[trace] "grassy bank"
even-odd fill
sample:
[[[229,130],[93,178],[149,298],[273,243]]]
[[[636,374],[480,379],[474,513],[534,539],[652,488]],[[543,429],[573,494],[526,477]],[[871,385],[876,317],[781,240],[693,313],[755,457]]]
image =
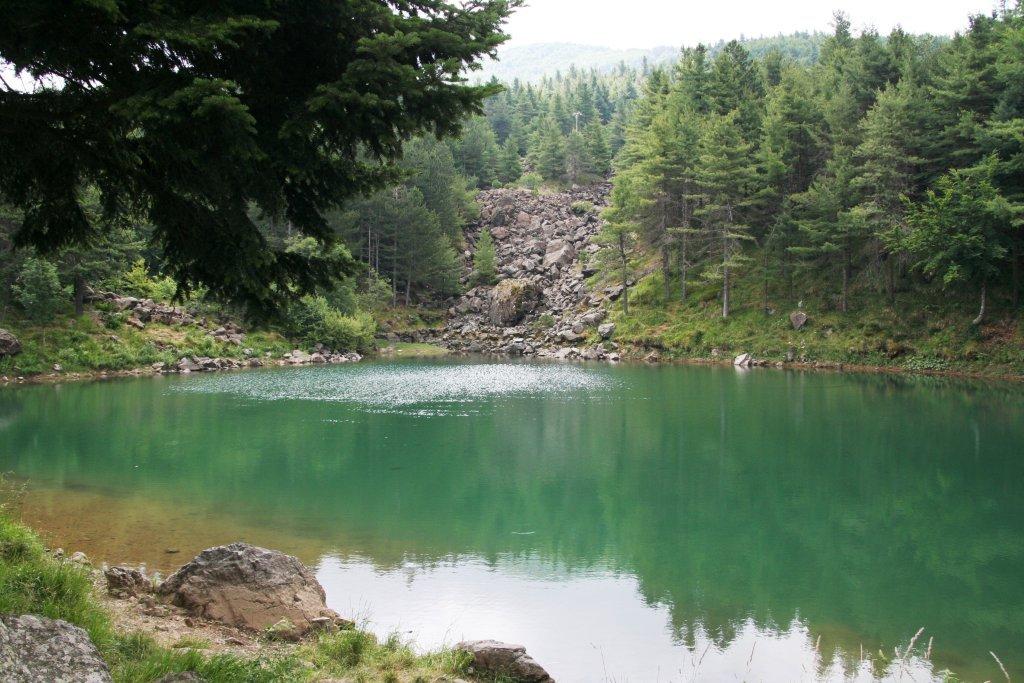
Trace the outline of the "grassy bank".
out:
[[[147,682],[173,672],[195,671],[211,683],[244,683],[264,681],[315,681],[340,677],[354,681],[423,681],[465,676],[467,655],[448,650],[419,656],[395,636],[382,642],[369,633],[356,630],[321,635],[315,641],[254,658],[225,654],[207,654],[202,651],[203,643],[197,642],[194,647],[162,648],[145,634],[118,632],[95,594],[89,569],[52,556],[32,531],[14,520],[7,510],[0,509],[0,613],[35,614],[68,621],[86,629],[111,669],[114,679],[121,682]]]
[[[27,376],[53,372],[56,364],[65,373],[115,372],[147,367],[157,362],[174,363],[184,356],[198,356],[243,359],[247,348],[254,355],[262,356],[268,351],[276,357],[293,348],[285,338],[276,332],[258,331],[247,333],[242,346],[216,340],[198,324],[173,326],[150,322],[141,330],[131,327],[119,318],[106,316],[100,311],[89,310],[83,316],[63,315],[46,324],[38,324],[12,317],[6,319],[0,325],[17,336],[22,343],[22,352],[16,356],[0,358],[0,375]]]
[[[856,291],[845,314],[829,302],[827,288],[810,283],[797,296],[787,297],[771,291],[767,314],[763,302],[762,282],[755,272],[738,278],[733,291],[733,312],[723,320],[718,286],[699,282],[691,284],[687,303],[664,304],[662,277],[657,273],[644,278],[631,290],[630,311],[626,316],[619,301],[613,308],[612,320],[616,323],[615,340],[636,356],[656,351],[664,358],[693,359],[730,358],[740,353],[751,353],[755,358],[776,362],[791,356],[798,362],[836,364],[909,370],[976,374],[997,377],[1024,377],[1024,323],[1004,299],[993,301],[984,324],[971,325],[977,303],[973,292],[898,293],[894,302],[875,292]],[[802,329],[794,330],[788,315],[800,309],[810,317]]]

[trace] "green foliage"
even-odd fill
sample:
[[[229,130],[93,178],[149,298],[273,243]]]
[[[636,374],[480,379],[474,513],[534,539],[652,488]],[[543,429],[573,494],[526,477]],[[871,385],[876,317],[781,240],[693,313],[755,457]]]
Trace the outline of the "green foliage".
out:
[[[373,349],[373,340],[377,325],[370,314],[360,312],[348,317],[331,306],[326,298],[318,296],[306,296],[289,308],[287,324],[289,334],[310,344],[320,343],[335,351],[357,351],[365,353]]]
[[[29,258],[24,263],[12,288],[14,301],[22,308],[29,319],[39,322],[50,321],[62,307],[69,294],[69,289],[61,285],[56,266],[50,261],[40,258]]]
[[[1024,151],[1017,75],[1023,73],[1024,10],[1016,7],[996,15],[972,18],[970,31],[949,41],[910,36],[898,29],[885,38],[869,29],[856,36],[847,17],[837,16],[834,35],[819,37],[820,59],[789,61],[779,52],[750,53],[738,42],[684,50],[673,69],[653,68],[632,105],[616,160],[610,214],[636,240],[643,268],[658,267],[664,305],[707,303],[688,299],[688,286],[708,292],[694,277],[719,287],[723,317],[731,312],[730,279],[757,269],[761,282],[756,294],[762,314],[769,314],[781,300],[814,298],[845,313],[861,293],[886,293],[890,303],[903,291],[926,295],[933,277],[969,284],[984,291],[1000,290],[993,300],[1012,316],[1018,314],[1024,269],[1024,231],[1018,229],[1024,212]],[[623,261],[613,250],[602,262],[609,278],[622,279]],[[988,185],[970,183],[985,176]]]
[[[518,0],[486,0],[477,3],[419,2],[399,13],[391,4],[362,0],[342,4],[325,0],[305,4],[301,12],[290,5],[264,3],[197,13],[186,5],[157,2],[68,4],[52,0],[5,6],[0,10],[0,60],[42,82],[58,79],[64,87],[28,92],[6,90],[0,112],[0,187],[6,200],[25,211],[16,240],[50,253],[72,244],[85,244],[119,221],[139,215],[153,225],[152,240],[168,270],[186,292],[202,284],[216,297],[235,300],[265,312],[355,269],[285,251],[264,238],[250,208],[273,220],[283,219],[298,232],[323,240],[332,237],[323,215],[347,200],[394,180],[404,141],[418,134],[451,135],[460,131],[464,114],[481,113],[483,100],[498,90],[492,85],[469,85],[462,73],[488,55],[506,38],[500,27]],[[90,221],[85,194],[92,187],[97,195],[103,221]]]
[[[543,183],[543,179],[538,173],[530,172],[531,173],[526,173],[519,179],[518,183],[520,186],[529,190],[534,194],[536,194]]]
[[[489,230],[484,227],[479,237],[474,255],[474,267],[477,284],[492,285],[497,281],[495,247]]]
[[[592,202],[580,200],[580,201],[573,202],[570,208],[574,215],[579,216],[583,216],[594,211],[595,207]]]
[[[140,259],[135,261],[131,268],[122,273],[114,284],[116,291],[141,298],[147,298],[160,302],[170,302],[175,296],[178,286],[172,278],[151,275],[147,268],[144,260]]]

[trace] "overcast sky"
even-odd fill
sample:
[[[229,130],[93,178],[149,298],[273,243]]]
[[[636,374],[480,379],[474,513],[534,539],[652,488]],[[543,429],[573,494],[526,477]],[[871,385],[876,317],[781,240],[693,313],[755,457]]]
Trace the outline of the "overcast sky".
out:
[[[528,5],[518,10],[506,25],[513,45],[547,42],[567,42],[619,48],[692,45],[726,39],[829,29],[834,10],[843,10],[849,15],[855,28],[873,26],[884,34],[898,24],[911,33],[949,34],[965,28],[969,14],[992,11],[996,0],[727,0],[720,1],[697,0],[527,0]]]

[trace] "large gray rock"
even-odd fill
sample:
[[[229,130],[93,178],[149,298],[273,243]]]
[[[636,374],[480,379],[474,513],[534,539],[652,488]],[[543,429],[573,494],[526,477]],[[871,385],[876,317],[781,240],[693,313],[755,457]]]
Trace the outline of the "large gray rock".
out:
[[[0,329],[0,357],[7,356],[13,356],[19,354],[22,349],[20,341],[11,333],[5,329]]]
[[[65,621],[31,615],[15,616],[0,616],[0,679],[7,683],[106,683],[112,680],[109,670],[86,631]]]
[[[564,266],[571,264],[575,257],[575,252],[572,245],[562,240],[553,240],[547,245],[543,263],[544,267],[549,267],[553,265]]]
[[[120,597],[136,596],[153,592],[153,583],[140,569],[122,566],[115,566],[107,569],[104,573],[109,594]]]
[[[461,641],[454,648],[470,653],[473,657],[472,665],[474,672],[494,676],[499,676],[526,683],[545,683],[553,680],[547,672],[531,657],[526,652],[525,647],[491,640]]]
[[[490,310],[490,319],[492,324],[506,327],[514,325],[520,321],[526,314],[534,309],[542,294],[542,290],[530,281],[523,279],[509,279],[501,282],[493,288],[491,293]]]
[[[794,311],[789,316],[791,324],[794,330],[799,330],[808,322],[808,317],[806,313],[802,311]]]
[[[315,627],[314,620],[326,617],[337,621],[338,615],[326,607],[324,590],[311,571],[293,556],[243,543],[233,543],[207,549],[181,568],[160,585],[159,592],[172,598],[173,602],[195,614],[241,628],[263,630],[285,620],[291,623],[299,634],[305,634]]]

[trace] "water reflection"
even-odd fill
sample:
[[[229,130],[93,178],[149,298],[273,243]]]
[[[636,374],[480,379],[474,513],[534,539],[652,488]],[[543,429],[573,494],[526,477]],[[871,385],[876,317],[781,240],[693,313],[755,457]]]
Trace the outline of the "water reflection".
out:
[[[857,662],[860,651],[903,646],[921,625],[935,638],[935,662],[979,681],[1000,675],[986,652],[995,649],[1014,674],[1024,669],[1018,644],[1024,641],[1024,464],[1019,457],[1024,406],[1019,387],[872,376],[725,371],[711,368],[490,364],[385,364],[61,387],[35,387],[0,393],[0,415],[9,419],[0,439],[0,467],[30,479],[35,488],[25,512],[61,541],[101,558],[145,560],[158,568],[181,561],[162,552],[169,546],[188,552],[241,537],[295,553],[319,569],[333,605],[348,614],[366,607],[377,629],[410,628],[424,646],[465,636],[520,640],[562,680],[675,680],[764,679],[871,677]],[[910,662],[918,681],[927,664]]]

